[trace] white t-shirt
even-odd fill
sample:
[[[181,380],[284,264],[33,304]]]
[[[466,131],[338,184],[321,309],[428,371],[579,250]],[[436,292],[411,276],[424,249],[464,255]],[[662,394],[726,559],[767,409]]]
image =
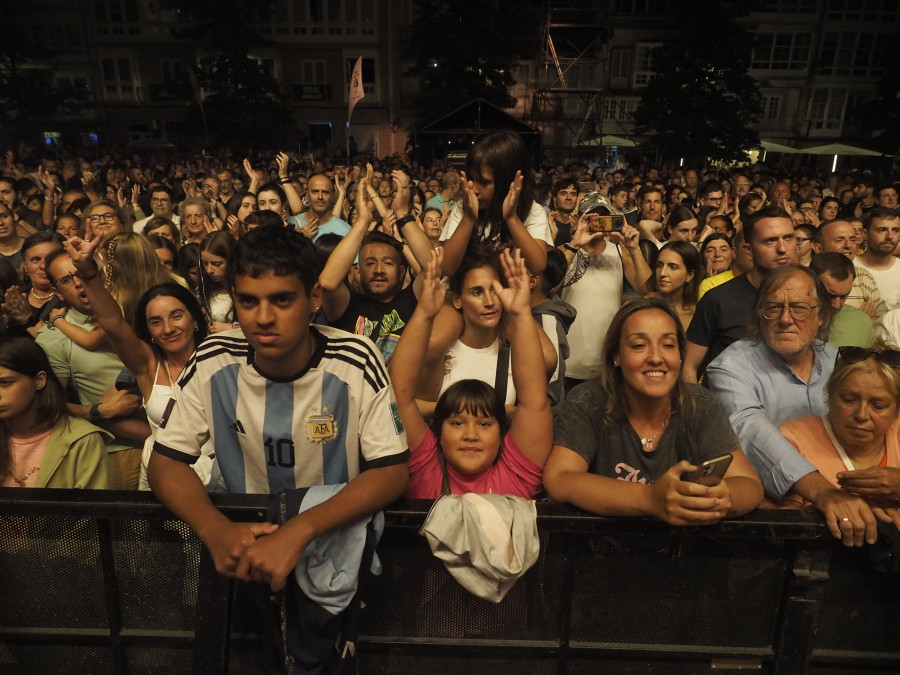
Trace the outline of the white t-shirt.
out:
[[[478,349],[467,346],[458,340],[450,347],[445,358],[444,377],[440,391],[442,395],[452,384],[465,379],[475,379],[494,386],[500,345],[499,339],[487,348]],[[505,403],[512,405],[516,403],[516,392],[512,376],[511,363],[508,368],[508,379]]]
[[[547,213],[539,203],[532,202],[531,209],[523,224],[527,232],[536,240],[545,242],[550,247],[553,243]],[[440,240],[445,241],[450,238],[462,219],[463,213],[463,202],[459,199],[451,212],[441,234]]]
[[[867,270],[871,273],[876,282],[879,291],[887,306],[888,310],[892,310],[900,308],[900,265],[895,258],[891,257],[891,266],[885,270],[878,270],[868,266],[858,256],[854,261],[854,265]]]
[[[577,315],[567,334],[570,355],[566,362],[566,378],[589,379],[599,374],[601,363],[601,349],[612,318],[621,306],[623,285],[623,265],[618,247],[609,241],[603,252],[597,255],[588,256],[583,250],[576,254],[567,272],[560,298],[577,309]]]

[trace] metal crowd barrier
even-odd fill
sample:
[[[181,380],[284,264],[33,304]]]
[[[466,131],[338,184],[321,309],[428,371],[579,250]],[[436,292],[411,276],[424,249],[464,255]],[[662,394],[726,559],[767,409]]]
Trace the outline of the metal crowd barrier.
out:
[[[875,572],[866,549],[846,550],[833,542],[819,515],[811,511],[763,510],[710,527],[675,528],[654,520],[600,518],[566,507],[538,504],[541,557],[499,605],[471,596],[452,579],[418,533],[430,502],[400,502],[386,511],[386,530],[378,551],[384,566],[357,648],[357,673],[523,674],[760,672],[765,673],[895,673],[900,671],[900,576]],[[261,656],[260,587],[221,578],[195,535],[149,495],[125,492],[0,489],[0,673],[148,674],[273,672]],[[214,501],[232,520],[261,521],[268,503],[265,496],[214,495]]]

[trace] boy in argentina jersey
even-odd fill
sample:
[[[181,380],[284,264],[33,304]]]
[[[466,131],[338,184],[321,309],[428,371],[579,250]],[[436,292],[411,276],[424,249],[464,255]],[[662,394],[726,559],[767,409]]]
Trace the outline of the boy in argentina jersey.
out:
[[[371,515],[402,495],[408,476],[408,448],[383,360],[370,340],[331,328],[310,326],[309,320],[322,303],[315,248],[305,236],[291,229],[262,226],[239,240],[230,266],[236,313],[242,329],[215,334],[200,346],[183,373],[161,423],[148,470],[150,485],[157,497],[197,532],[223,575],[269,583],[273,590],[281,589],[309,542],[319,535]],[[348,482],[333,498],[278,527],[272,524],[231,522],[214,507],[189,465],[195,461],[206,438],[211,438],[226,486],[230,492],[275,494],[287,489]]]

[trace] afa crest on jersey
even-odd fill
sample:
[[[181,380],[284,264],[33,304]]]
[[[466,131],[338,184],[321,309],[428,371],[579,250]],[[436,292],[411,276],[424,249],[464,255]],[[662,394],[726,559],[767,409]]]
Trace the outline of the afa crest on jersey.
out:
[[[306,432],[307,438],[310,442],[323,444],[336,438],[339,432],[334,415],[329,413],[327,407],[323,407],[322,412],[318,414],[314,409],[314,413],[308,416],[306,422]]]

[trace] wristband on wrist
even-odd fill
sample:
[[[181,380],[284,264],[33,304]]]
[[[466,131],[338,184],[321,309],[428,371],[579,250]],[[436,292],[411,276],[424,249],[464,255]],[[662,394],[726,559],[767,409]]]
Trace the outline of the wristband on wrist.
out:
[[[291,182],[290,178],[284,177],[286,178],[280,178],[279,181],[282,184],[287,184]]]
[[[577,254],[580,249],[571,245],[571,244],[567,243],[563,245],[565,249]]]
[[[104,418],[99,408],[99,403],[96,403],[91,406],[89,413],[89,419],[92,421],[99,421],[104,419]]]
[[[60,319],[65,318],[63,314],[52,317],[46,322],[51,326],[55,327],[55,322],[59,320]]]

